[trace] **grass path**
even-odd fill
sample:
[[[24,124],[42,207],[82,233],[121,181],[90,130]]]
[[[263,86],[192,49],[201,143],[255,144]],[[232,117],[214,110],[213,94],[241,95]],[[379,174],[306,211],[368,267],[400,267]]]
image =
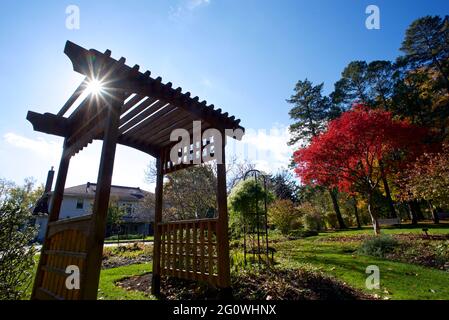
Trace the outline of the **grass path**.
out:
[[[98,299],[105,300],[144,300],[155,299],[152,297],[148,296],[141,292],[137,291],[129,291],[115,285],[115,282],[121,279],[128,277],[137,275],[141,275],[152,271],[152,263],[144,263],[142,264],[135,264],[114,268],[101,270],[98,297]]]

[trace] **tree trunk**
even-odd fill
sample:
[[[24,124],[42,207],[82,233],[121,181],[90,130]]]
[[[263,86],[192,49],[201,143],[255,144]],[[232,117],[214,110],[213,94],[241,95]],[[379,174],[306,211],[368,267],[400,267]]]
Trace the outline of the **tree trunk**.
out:
[[[433,207],[432,203],[429,199],[428,203],[431,214],[432,214],[432,218],[435,224],[439,224],[439,218],[437,210]]]
[[[376,236],[380,235],[380,226],[378,221],[378,217],[375,209],[373,204],[372,193],[372,191],[369,195],[368,193],[368,211],[372,220],[372,221],[374,232]]]
[[[335,213],[336,213],[337,218],[339,225],[339,229],[345,229],[346,227],[339,208],[337,197],[335,191],[329,188],[328,190],[331,197]]]
[[[407,202],[408,206],[411,222],[412,225],[416,225],[418,223],[418,219],[415,208],[414,207],[414,203],[411,201]]]
[[[420,204],[417,200],[413,200],[414,206],[413,206],[416,213],[416,215],[419,221],[420,220],[424,220],[425,218],[421,209]]]
[[[392,198],[391,199],[391,194],[386,176],[382,163],[380,163],[381,176],[384,187],[385,192],[388,203],[390,214],[391,218],[397,218],[397,215]]]
[[[360,219],[358,214],[357,201],[355,196],[353,196],[354,206],[354,212],[356,219],[358,229],[362,228],[361,227]]]

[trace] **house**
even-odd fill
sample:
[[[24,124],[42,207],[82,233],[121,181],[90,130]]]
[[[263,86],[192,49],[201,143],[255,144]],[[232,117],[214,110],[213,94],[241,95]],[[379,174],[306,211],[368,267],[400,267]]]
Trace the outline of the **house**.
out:
[[[144,205],[151,201],[144,201],[145,198],[155,196],[151,193],[143,190],[138,187],[117,186],[111,185],[110,199],[115,202],[124,209],[123,222],[120,227],[120,234],[139,234],[145,236],[153,234],[152,225],[154,218],[154,207],[150,205]],[[64,195],[59,216],[59,219],[65,219],[77,217],[84,215],[92,214],[93,205],[96,189],[96,184],[88,182],[86,184],[78,185],[64,189]],[[50,210],[52,192],[50,192],[52,179],[54,174],[53,170],[50,170],[44,194],[33,209],[34,222],[38,227],[37,241],[41,241],[45,238],[45,234],[48,220],[48,214]],[[116,230],[111,230],[111,226],[107,226],[106,236],[112,235],[112,231],[116,232]]]

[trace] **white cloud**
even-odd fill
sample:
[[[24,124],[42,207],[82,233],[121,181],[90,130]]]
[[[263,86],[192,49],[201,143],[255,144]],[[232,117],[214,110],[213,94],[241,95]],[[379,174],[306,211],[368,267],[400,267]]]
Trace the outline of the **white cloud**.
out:
[[[171,6],[169,10],[169,18],[173,20],[176,20],[181,17],[192,12],[196,9],[202,7],[204,7],[210,4],[210,0],[181,0],[176,7]]]
[[[241,142],[231,142],[229,148],[231,154],[235,154],[238,158],[247,160],[250,162],[255,163],[258,169],[268,172],[274,172],[288,167],[294,148],[286,144],[290,138],[287,126],[279,125],[274,125],[270,130],[262,129],[247,129]]]
[[[188,0],[186,6],[189,10],[193,10],[201,6],[205,6],[209,4],[210,4],[210,0]]]
[[[11,132],[4,134],[4,140],[9,144],[17,148],[26,149],[31,151],[37,155],[44,158],[55,158],[52,155],[60,153],[62,149],[61,144],[56,141],[48,141],[40,137],[33,139],[22,136],[15,133]]]

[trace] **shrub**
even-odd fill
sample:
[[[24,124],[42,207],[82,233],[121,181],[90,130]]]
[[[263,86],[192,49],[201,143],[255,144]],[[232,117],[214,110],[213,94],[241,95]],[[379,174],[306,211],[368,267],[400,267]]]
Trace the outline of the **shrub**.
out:
[[[370,238],[364,241],[360,247],[358,251],[361,254],[374,256],[379,257],[385,257],[386,254],[394,251],[398,244],[398,241],[392,237],[387,235],[381,235],[381,236]]]
[[[248,179],[239,182],[232,190],[228,198],[228,203],[230,219],[230,225],[232,232],[231,236],[236,237],[241,236],[244,225],[250,230],[254,228],[261,227],[261,223],[266,222],[255,214],[257,212],[262,213],[265,205],[264,200],[266,198],[269,205],[273,201],[274,195],[269,190],[265,190],[263,186],[260,182],[257,182],[253,179]]]
[[[36,228],[30,225],[31,214],[27,207],[25,207],[22,197],[12,197],[2,201],[0,199],[0,300],[16,300],[22,298],[31,283],[34,261],[35,250],[31,245],[31,241],[35,238]]]
[[[324,222],[326,230],[327,228],[332,229],[338,229],[339,227],[339,225],[336,214],[333,212],[327,212],[323,217]]]
[[[126,240],[143,239],[144,237],[144,235],[142,234],[130,234],[126,235],[114,235],[107,238],[105,239],[108,240]]]
[[[314,231],[318,231],[322,230],[322,218],[320,214],[316,213],[306,213],[302,218],[302,222],[304,226],[305,230]]]
[[[268,211],[270,224],[272,224],[285,235],[288,234],[295,225],[295,223],[299,218],[299,211],[295,207],[291,200],[283,200],[279,199],[281,200],[277,200],[270,206]]]
[[[297,229],[289,232],[288,237],[290,239],[297,239],[309,237],[318,235],[318,232],[313,230],[307,230]]]
[[[322,230],[323,226],[323,220],[322,215],[320,211],[317,207],[312,204],[308,202],[302,204],[299,209],[302,215],[301,221],[303,225],[305,230],[319,231]]]

